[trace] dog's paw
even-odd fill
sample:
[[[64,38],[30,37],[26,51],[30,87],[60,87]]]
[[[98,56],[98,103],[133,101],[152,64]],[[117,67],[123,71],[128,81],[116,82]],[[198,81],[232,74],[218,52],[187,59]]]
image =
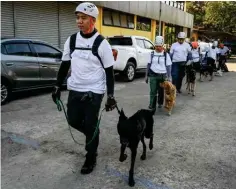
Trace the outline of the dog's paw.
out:
[[[146,155],[144,154],[142,154],[140,158],[141,160],[145,160],[146,159]]]
[[[153,148],[153,144],[151,142],[149,145],[149,149],[152,150]]]
[[[129,179],[129,186],[132,187],[135,185],[135,181],[133,179]]]
[[[168,116],[171,116],[171,112],[168,112]]]
[[[127,158],[127,154],[122,155],[124,156],[120,156],[119,161],[122,162],[126,160]]]

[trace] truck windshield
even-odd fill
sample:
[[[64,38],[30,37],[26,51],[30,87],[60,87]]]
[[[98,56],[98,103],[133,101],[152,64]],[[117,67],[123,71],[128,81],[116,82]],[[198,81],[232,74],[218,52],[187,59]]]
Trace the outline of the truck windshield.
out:
[[[110,45],[115,45],[128,46],[132,46],[133,42],[132,44],[132,39],[129,37],[111,37],[113,38],[108,38],[108,43],[109,41]]]

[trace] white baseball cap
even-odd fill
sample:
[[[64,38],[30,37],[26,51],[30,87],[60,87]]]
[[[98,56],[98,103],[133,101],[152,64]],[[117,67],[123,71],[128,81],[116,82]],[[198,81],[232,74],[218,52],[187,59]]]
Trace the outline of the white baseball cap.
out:
[[[97,19],[97,18],[99,14],[98,8],[92,3],[86,2],[79,4],[76,8],[75,13],[76,13],[80,12],[95,18]]]
[[[155,46],[163,46],[164,44],[164,38],[161,36],[156,36],[155,41]]]
[[[214,41],[213,44],[213,46],[217,47],[218,45],[218,41]]]
[[[186,38],[185,32],[179,32],[178,34],[178,38],[182,39]]]

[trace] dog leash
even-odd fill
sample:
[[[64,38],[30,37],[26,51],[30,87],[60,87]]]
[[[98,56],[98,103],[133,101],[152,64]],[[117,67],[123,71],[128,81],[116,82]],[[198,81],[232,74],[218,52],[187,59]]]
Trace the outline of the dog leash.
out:
[[[81,145],[80,143],[76,141],[73,135],[71,130],[71,126],[69,125],[68,116],[65,109],[64,105],[60,99],[56,98],[56,102],[58,111],[62,111],[63,110],[65,116],[67,121],[70,133],[71,136],[74,142],[80,145]],[[102,115],[105,109],[106,108],[102,109],[101,113],[97,122],[97,126],[96,127],[92,138],[86,145],[92,144],[91,143],[95,138],[98,132],[98,130],[99,128]]]
[[[116,108],[117,109],[119,116],[121,113],[121,112],[118,107],[116,103],[115,109]]]

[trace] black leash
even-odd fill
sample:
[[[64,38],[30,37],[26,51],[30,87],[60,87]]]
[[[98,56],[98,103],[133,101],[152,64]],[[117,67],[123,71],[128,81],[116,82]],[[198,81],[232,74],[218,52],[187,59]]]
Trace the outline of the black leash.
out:
[[[76,141],[73,135],[71,130],[71,126],[69,124],[68,117],[64,106],[61,100],[60,99],[56,99],[56,102],[58,111],[62,111],[62,108],[64,113],[64,114],[66,118],[68,125],[71,136],[75,143],[80,144],[78,145],[82,145]],[[103,112],[105,109],[106,108],[102,109],[100,116],[97,122],[97,126],[96,126],[92,139],[85,145],[89,145],[95,138],[98,133],[99,128],[101,119]]]

